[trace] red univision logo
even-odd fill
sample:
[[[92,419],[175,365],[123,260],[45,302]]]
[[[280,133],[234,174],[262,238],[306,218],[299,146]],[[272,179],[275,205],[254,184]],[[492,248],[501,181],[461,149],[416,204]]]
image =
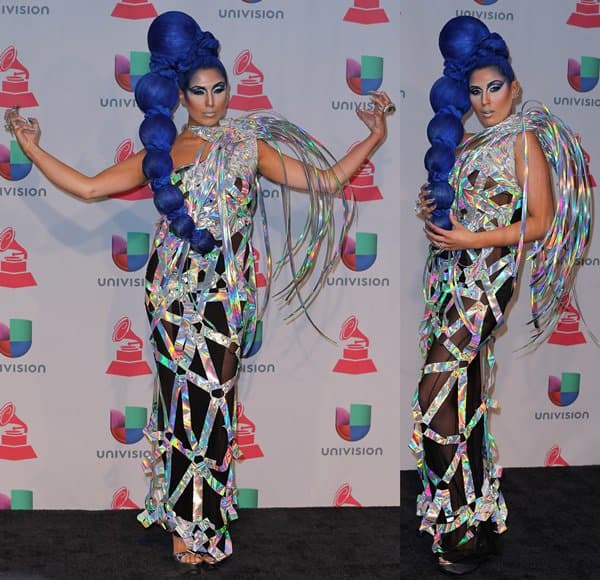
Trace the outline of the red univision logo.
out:
[[[154,18],[158,15],[152,3],[147,0],[122,0],[117,2],[111,14],[112,17],[135,20],[138,19]]]
[[[0,107],[14,107],[25,108],[39,106],[34,94],[29,91],[29,70],[17,59],[17,49],[13,46],[9,46],[0,53],[0,72],[6,72],[9,74],[3,78],[0,93]]]
[[[31,273],[27,271],[27,260],[28,254],[24,247],[19,244],[15,238],[15,232],[13,228],[9,226],[4,229],[0,234],[0,287],[18,288],[38,285]]]
[[[380,7],[380,0],[354,0],[353,6],[348,9],[343,19],[344,21],[369,25],[390,22],[384,9]]]

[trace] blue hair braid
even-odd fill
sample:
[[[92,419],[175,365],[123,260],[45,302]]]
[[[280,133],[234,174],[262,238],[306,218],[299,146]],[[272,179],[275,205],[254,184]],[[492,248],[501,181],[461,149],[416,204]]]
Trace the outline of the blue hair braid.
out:
[[[462,140],[464,133],[462,118],[471,108],[468,86],[469,77],[474,70],[494,65],[511,83],[514,79],[514,73],[508,60],[509,54],[506,44],[500,35],[490,32],[486,25],[478,19],[468,16],[459,16],[448,21],[441,30],[439,37],[439,47],[444,59],[444,73],[433,85],[430,92],[430,104],[435,114],[427,128],[427,135],[431,145],[425,156],[424,163],[428,173],[428,183],[431,198],[435,201],[436,207],[431,216],[431,220],[435,225],[447,229],[452,229],[449,213],[454,199],[454,191],[448,180],[455,162],[455,150]]]
[[[154,203],[159,212],[168,218],[171,233],[190,243],[192,249],[204,255],[215,247],[215,239],[209,231],[196,226],[186,207],[184,197],[179,188],[171,184],[170,176],[173,170],[173,163],[170,152],[177,134],[172,118],[179,99],[179,90],[187,90],[191,76],[199,69],[215,68],[227,79],[226,71],[218,56],[219,42],[210,32],[202,31],[194,19],[182,12],[170,11],[162,14],[153,20],[148,31],[148,46],[150,50],[150,72],[142,77],[136,85],[135,94],[136,102],[144,114],[144,119],[140,125],[139,134],[146,151],[142,164],[143,173],[149,181],[154,194]]]

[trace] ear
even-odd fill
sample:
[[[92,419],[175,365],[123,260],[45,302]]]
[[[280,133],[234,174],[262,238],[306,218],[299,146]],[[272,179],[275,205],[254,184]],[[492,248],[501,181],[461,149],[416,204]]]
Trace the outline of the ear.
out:
[[[185,108],[186,106],[186,101],[184,92],[180,89],[179,90],[179,102],[181,106]]]
[[[512,81],[511,86],[512,99],[515,100],[519,99],[521,95],[522,91],[522,89],[519,81],[515,79],[516,80]]]

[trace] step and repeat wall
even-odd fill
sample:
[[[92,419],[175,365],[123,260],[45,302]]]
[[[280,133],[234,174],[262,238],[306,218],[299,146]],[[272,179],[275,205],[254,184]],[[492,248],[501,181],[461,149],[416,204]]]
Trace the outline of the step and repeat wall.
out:
[[[442,73],[442,60],[436,44],[439,32],[446,20],[459,15],[472,15],[484,21],[491,30],[502,34],[510,48],[514,70],[523,87],[522,101],[535,100],[543,102],[568,123],[578,135],[587,154],[591,175],[600,177],[600,83],[600,2],[596,0],[430,0],[408,1],[401,2],[401,14],[397,28],[401,46],[399,54],[402,100],[400,111],[401,139],[401,195],[400,227],[402,238],[401,276],[399,289],[402,329],[400,334],[401,446],[401,469],[414,468],[414,460],[405,444],[411,436],[410,398],[418,379],[421,360],[415,346],[419,319],[422,312],[421,275],[426,243],[421,231],[422,223],[414,218],[413,209],[416,192],[425,179],[422,160],[428,145],[425,128],[432,115],[428,102],[428,93],[432,84]],[[597,302],[600,270],[600,241],[597,228],[580,266],[577,283],[578,303],[570,304],[548,342],[529,354],[518,349],[529,342],[529,325],[528,267],[522,269],[522,277],[505,326],[499,333],[495,348],[497,370],[494,396],[499,406],[498,412],[491,412],[491,428],[498,442],[501,465],[518,467],[596,464],[600,462],[599,435],[600,396],[596,363],[600,353],[592,335],[600,330],[600,309]],[[468,131],[478,131],[481,127],[472,115],[467,121]]]
[[[102,202],[84,203],[60,192],[34,168],[7,132],[0,135],[0,379],[0,509],[135,508],[143,503],[148,483],[139,464],[150,451],[142,432],[151,408],[154,367],[143,303],[144,273],[157,214],[146,186]],[[400,106],[400,4],[393,0],[244,0],[127,0],[11,2],[0,3],[0,112],[18,104],[25,116],[40,119],[43,147],[83,172],[92,175],[140,150],[137,130],[141,119],[131,89],[148,68],[146,29],[157,13],[175,9],[188,12],[222,41],[222,60],[230,73],[232,117],[263,109],[277,111],[315,135],[337,157],[369,133],[355,112],[370,105],[369,90],[386,89]],[[333,342],[326,341],[302,318],[287,325],[277,302],[272,302],[252,355],[243,361],[237,410],[242,459],[235,465],[240,504],[245,507],[394,505],[399,503],[400,409],[398,331],[400,327],[399,196],[400,114],[389,117],[389,139],[352,179],[359,215],[345,244],[342,259],[310,313],[316,324]],[[282,199],[279,185],[262,182],[276,256],[282,240]],[[258,243],[259,286],[264,287],[264,248]],[[295,220],[300,222],[306,197],[295,193]],[[177,124],[186,122],[179,110]]]
[[[86,4],[51,0],[44,2],[4,2],[0,7],[0,111],[16,104],[41,123],[45,148],[90,175],[140,149],[137,131],[140,119],[131,88],[149,66],[145,38],[148,24],[157,13],[172,9],[186,10],[223,42],[221,56],[230,73],[232,117],[261,109],[278,111],[315,135],[338,157],[367,133],[354,111],[369,106],[368,90],[385,88],[399,107],[389,119],[389,138],[352,180],[358,215],[335,273],[330,276],[311,314],[319,327],[335,344],[322,339],[303,319],[287,325],[277,302],[271,303],[252,356],[246,359],[239,384],[238,437],[244,458],[235,466],[242,507],[398,505],[400,470],[415,467],[407,446],[412,427],[410,401],[420,372],[416,329],[422,312],[421,273],[427,246],[412,206],[425,173],[421,159],[428,146],[424,130],[431,116],[427,92],[443,70],[436,39],[445,21],[461,13],[478,17],[507,39],[526,100],[541,100],[567,121],[580,136],[593,176],[599,152],[600,1],[596,0],[528,0],[219,0],[104,0]],[[151,405],[154,367],[143,306],[143,279],[156,212],[146,187],[97,203],[83,203],[60,192],[31,165],[7,132],[0,137],[0,194],[3,206],[0,228],[0,509],[134,508],[142,504],[147,484],[139,463],[150,452],[142,433]],[[528,355],[517,349],[528,341],[528,296],[525,276],[496,346],[498,412],[491,418],[503,466],[576,465],[598,463],[596,415],[600,406],[593,361],[598,353],[592,332],[600,328],[600,311],[594,302],[600,265],[600,242],[593,238],[578,274],[578,304],[570,304],[550,341]],[[276,250],[282,246],[281,193],[278,186],[264,181],[264,194]],[[264,247],[257,243],[259,274],[264,274]],[[295,219],[300,220],[304,198],[297,194]],[[468,118],[467,129],[478,131],[476,119]]]

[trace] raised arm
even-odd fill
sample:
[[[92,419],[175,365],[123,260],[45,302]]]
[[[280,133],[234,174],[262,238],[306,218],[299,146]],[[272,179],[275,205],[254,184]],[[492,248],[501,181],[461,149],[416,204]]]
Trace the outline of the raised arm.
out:
[[[9,109],[4,116],[8,127],[13,133],[23,151],[50,182],[59,188],[81,199],[90,200],[101,198],[126,191],[144,183],[145,179],[142,170],[143,151],[118,164],[112,166],[92,177],[85,175],[59,160],[40,147],[39,143],[41,132],[37,119],[26,119],[19,115],[17,109]]]
[[[549,166],[538,140],[532,133],[526,134],[528,152],[527,179],[528,192],[527,215],[524,241],[529,242],[542,239],[546,234],[552,222],[554,211],[554,204]],[[475,249],[486,247],[500,247],[518,244],[521,227],[521,220],[507,226],[479,232],[471,232],[461,225],[455,217],[451,215],[454,230],[442,230],[427,221],[425,231],[427,236],[434,244],[449,250]],[[523,189],[525,182],[524,143],[520,134],[515,145],[515,167],[519,184]]]
[[[373,110],[357,109],[357,114],[369,129],[370,133],[367,137],[356,145],[334,164],[329,171],[318,170],[319,176],[317,181],[321,184],[321,188],[331,193],[338,189],[338,184],[348,181],[351,177],[384,140],[387,133],[384,108],[392,102],[384,92],[372,94]],[[272,182],[281,183],[286,182],[291,188],[299,190],[307,190],[309,185],[304,167],[300,161],[285,155],[283,157],[284,167],[277,151],[263,141],[259,141],[258,148],[258,164],[259,172]]]

